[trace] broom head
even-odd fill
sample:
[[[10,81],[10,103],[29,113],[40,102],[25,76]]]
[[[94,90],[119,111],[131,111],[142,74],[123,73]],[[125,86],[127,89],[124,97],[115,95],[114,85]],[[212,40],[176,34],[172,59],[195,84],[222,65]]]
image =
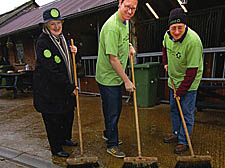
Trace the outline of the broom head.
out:
[[[177,159],[177,163],[175,167],[176,168],[212,168],[211,163],[210,164],[212,157],[208,155],[204,156],[198,156],[194,155],[196,156],[178,156]]]
[[[157,157],[145,157],[140,156],[136,157],[125,157],[124,159],[124,163],[123,168],[158,168],[157,161],[158,160]]]
[[[81,168],[86,167],[98,167],[98,157],[86,157],[82,156],[84,157],[74,158],[70,158],[66,159],[67,164],[69,165],[73,165],[74,168],[77,164],[78,167],[83,167]],[[95,166],[90,166],[93,165]]]

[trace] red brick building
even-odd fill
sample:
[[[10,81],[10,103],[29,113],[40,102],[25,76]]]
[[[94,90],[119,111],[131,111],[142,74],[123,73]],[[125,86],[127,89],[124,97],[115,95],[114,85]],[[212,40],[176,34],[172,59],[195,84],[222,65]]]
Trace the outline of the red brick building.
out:
[[[13,19],[9,19],[0,26],[0,56],[6,57],[15,70],[24,69],[27,63],[34,70],[35,58],[35,46],[36,40],[41,32],[41,27],[37,24],[42,21],[42,14],[45,9],[52,7],[57,7],[61,11],[61,15],[65,18],[64,27],[64,34],[68,39],[73,38],[79,50],[77,62],[81,63],[84,69],[84,73],[80,79],[80,88],[82,93],[98,94],[98,90],[95,79],[95,66],[97,57],[98,43],[98,38],[101,27],[108,17],[116,11],[118,7],[118,0],[88,0],[84,1],[70,0],[59,0],[40,7],[33,0],[28,11],[21,10],[22,13],[15,15]],[[204,74],[200,89],[199,104],[204,103],[208,105],[208,107],[225,109],[224,103],[225,98],[225,24],[223,21],[225,18],[225,4],[224,0],[209,1],[197,0],[192,1],[188,1],[188,4],[184,5],[187,9],[188,25],[196,31],[202,39],[204,50]],[[164,33],[168,28],[167,23],[169,12],[172,8],[179,7],[179,3],[175,0],[159,0],[155,1],[145,0],[140,1],[134,18],[131,23],[132,27],[131,35],[133,44],[136,48],[138,52],[136,63],[153,62],[162,62],[161,54],[162,40]],[[158,92],[157,96],[160,102],[168,102],[168,96],[167,77],[161,64],[158,83]],[[159,16],[157,20],[148,9],[146,3],[150,4]]]

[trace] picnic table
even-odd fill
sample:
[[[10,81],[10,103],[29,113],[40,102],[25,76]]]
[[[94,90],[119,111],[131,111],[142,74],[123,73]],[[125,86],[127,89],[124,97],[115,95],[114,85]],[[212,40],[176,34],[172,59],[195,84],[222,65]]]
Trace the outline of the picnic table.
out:
[[[24,92],[24,89],[27,88],[32,88],[32,71],[27,72],[25,71],[21,72],[5,73],[1,72],[0,75],[0,89],[13,90],[13,93],[12,98],[16,98],[18,90],[21,90],[19,91]]]

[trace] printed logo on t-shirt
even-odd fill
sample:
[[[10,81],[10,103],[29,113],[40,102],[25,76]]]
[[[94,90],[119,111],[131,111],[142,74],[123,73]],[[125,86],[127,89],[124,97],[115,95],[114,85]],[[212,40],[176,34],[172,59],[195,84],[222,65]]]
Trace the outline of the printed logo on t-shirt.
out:
[[[169,55],[175,57],[178,59],[180,59],[182,56],[180,52],[177,52],[177,53],[169,48],[166,48],[168,56]]]
[[[182,53],[178,52],[177,51],[176,56],[179,60],[181,58],[181,54]]]
[[[129,35],[128,33],[125,37],[124,35],[123,41],[125,44],[128,40],[129,42]]]

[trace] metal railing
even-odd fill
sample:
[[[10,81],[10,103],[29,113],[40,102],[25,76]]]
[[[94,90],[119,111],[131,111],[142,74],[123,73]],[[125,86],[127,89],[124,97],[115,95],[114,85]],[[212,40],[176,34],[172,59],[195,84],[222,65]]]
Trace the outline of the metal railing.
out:
[[[96,73],[96,66],[97,60],[97,56],[83,56],[85,57],[81,57],[82,63],[84,67],[85,73],[85,77],[95,77]]]
[[[210,72],[208,73],[204,73],[202,80],[205,81],[225,81],[225,47],[220,47],[216,48],[207,48],[203,49],[203,56],[204,64],[209,64],[204,62],[207,60],[206,57],[211,57],[210,59],[212,60],[211,67],[205,67],[204,69],[208,68],[211,70],[206,70]],[[85,69],[85,77],[95,77],[96,68],[97,56],[85,56],[80,59],[82,59],[82,63]],[[137,61],[138,63],[155,62],[162,62],[162,52],[152,52],[148,53],[141,53],[137,54]],[[166,71],[164,75],[165,76],[160,76],[160,79],[167,79],[168,77]],[[220,63],[220,68],[218,68],[218,66]],[[220,60],[218,59],[220,56]],[[225,84],[223,83],[222,83],[223,85]],[[217,75],[220,74],[219,76]],[[222,60],[222,64],[221,62]],[[222,72],[221,70],[222,68]]]
[[[225,87],[225,47],[221,47],[217,48],[205,48],[203,51],[204,69],[203,76],[201,84],[200,84],[202,89],[207,88],[208,88],[207,93],[204,93],[204,89],[203,92],[199,95],[203,94],[203,97],[212,97],[221,99],[223,102],[224,98],[223,94],[222,92],[218,93],[220,94],[214,93],[215,89],[224,89]],[[168,78],[167,72],[161,67],[163,67],[162,62],[162,52],[152,52],[150,53],[141,53],[137,54],[137,56],[136,60],[138,64],[150,62],[160,62],[161,66],[160,70],[161,72],[159,76],[159,80],[164,80],[165,82]],[[81,58],[83,66],[84,66],[85,70],[85,77],[95,77],[96,71],[97,56],[86,56]],[[221,109],[225,109],[224,105],[213,103],[207,103],[207,107],[211,107]],[[169,103],[169,100],[160,99],[160,103]],[[99,93],[93,93],[89,92],[86,94],[93,94],[97,95]],[[129,76],[129,71],[127,67],[126,72]],[[200,98],[198,103],[200,108],[200,106],[201,102]],[[213,92],[208,93],[209,89],[213,90]],[[125,96],[126,99],[129,96]],[[204,107],[202,106],[201,106],[202,109]]]
[[[221,47],[217,48],[207,48],[203,50],[203,55],[204,61],[207,54],[213,54],[212,56],[213,58],[212,69],[210,77],[206,78],[204,76],[203,80],[208,80],[213,81],[211,80],[220,81],[225,81],[225,47]],[[216,69],[217,69],[217,65],[220,60],[216,60],[218,59],[216,58],[220,57],[222,58],[221,61],[223,61],[224,62],[219,62],[223,64],[222,73],[221,72],[217,72]],[[222,75],[220,77],[216,77],[216,74],[219,73]]]
[[[212,65],[210,69],[210,74],[208,74],[204,73],[202,80],[205,81],[225,81],[225,47],[220,47],[218,48],[207,48],[203,49],[203,58],[204,64],[208,64],[204,62],[207,60],[206,57],[212,57]],[[149,53],[141,53],[137,55],[138,60],[142,63],[151,62],[162,62],[162,52],[153,52]],[[223,60],[222,68],[222,72],[217,72],[218,70],[218,63],[222,63],[216,58],[221,57],[222,62]],[[165,76],[160,76],[160,79],[167,79],[168,77],[166,72],[164,75]],[[219,77],[217,77],[218,73],[221,74]],[[224,83],[221,84],[224,85]]]

